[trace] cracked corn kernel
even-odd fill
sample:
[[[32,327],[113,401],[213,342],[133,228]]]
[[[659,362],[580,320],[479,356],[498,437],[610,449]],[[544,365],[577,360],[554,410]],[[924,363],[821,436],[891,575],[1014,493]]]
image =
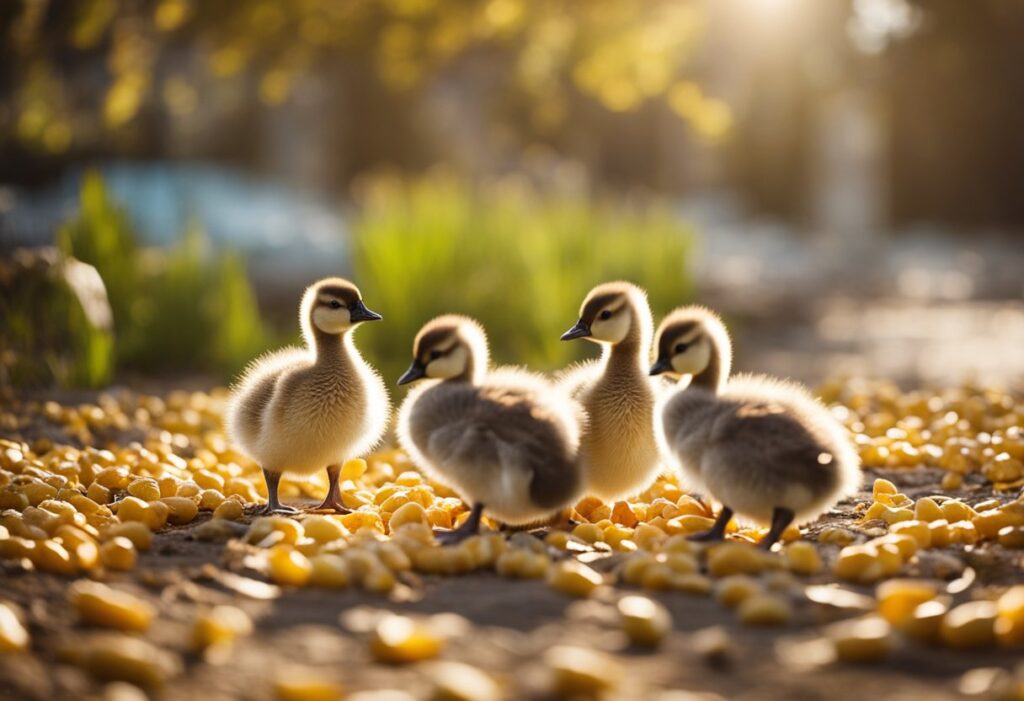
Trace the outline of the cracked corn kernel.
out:
[[[757,593],[745,599],[740,605],[737,611],[737,615],[740,622],[746,625],[759,626],[774,626],[787,624],[792,618],[792,609],[788,601],[780,595],[765,593]]]
[[[429,522],[426,511],[423,506],[414,501],[408,501],[394,510],[388,522],[389,529],[393,530],[409,523],[419,523],[428,524]]]
[[[935,521],[947,519],[942,509],[935,500],[929,497],[924,497],[916,501],[914,509],[915,515],[918,520],[928,523]]]
[[[621,683],[623,676],[623,669],[620,663],[609,655],[588,648],[560,645],[551,648],[544,654],[544,660],[551,674],[551,690],[558,697],[571,698],[582,697],[586,698],[599,697],[616,688]]]
[[[586,542],[591,544],[603,541],[605,531],[596,524],[592,523],[584,523],[576,526],[572,531],[572,535]]]
[[[72,585],[69,591],[69,599],[82,621],[88,624],[128,631],[143,631],[148,629],[155,614],[154,608],[147,602],[129,593],[114,589],[98,582],[80,580]]]
[[[156,480],[149,478],[137,478],[128,485],[127,490],[130,495],[147,502],[158,500],[161,496],[160,488]]]
[[[765,553],[750,545],[739,543],[724,543],[713,546],[709,551],[707,565],[711,577],[722,577],[734,574],[755,574],[761,572],[765,566]]]
[[[337,518],[331,516],[319,515],[313,515],[306,518],[301,522],[304,530],[304,535],[319,543],[329,543],[340,539],[347,535],[347,531]]]
[[[159,501],[169,508],[168,520],[173,523],[178,524],[186,524],[191,522],[198,514],[199,506],[192,498],[183,496],[175,496],[173,497],[164,497]]]
[[[191,636],[194,649],[203,650],[215,645],[224,645],[232,643],[237,637],[250,635],[254,627],[247,613],[237,607],[228,605],[220,605],[213,608],[197,617],[193,623]]]
[[[296,586],[302,586],[307,583],[311,576],[312,570],[312,565],[307,557],[293,548],[290,544],[284,543],[272,546],[267,553],[268,574],[275,583]]]
[[[634,595],[624,597],[618,601],[617,607],[623,630],[634,644],[652,647],[658,646],[672,628],[672,618],[667,609],[661,604],[647,597]]]
[[[882,478],[878,478],[874,480],[872,492],[875,499],[881,494],[896,494],[898,491],[896,485],[889,480]]]
[[[995,623],[998,613],[997,605],[990,601],[972,601],[958,606],[950,610],[942,621],[941,630],[941,638],[947,645],[957,648],[972,648],[989,646],[995,642]]]
[[[891,652],[893,645],[893,638],[890,625],[885,619],[875,616],[868,616],[861,618],[834,624],[827,629],[827,636],[832,643],[838,660],[853,663],[873,662],[883,659]]]
[[[713,585],[711,579],[701,574],[695,573],[675,573],[672,578],[671,582],[671,586],[673,590],[695,595],[706,595],[710,593]]]
[[[39,569],[46,572],[63,575],[73,575],[79,570],[69,551],[61,544],[53,540],[47,540],[39,541],[33,549],[29,556],[35,566]]]
[[[550,569],[547,578],[548,586],[560,592],[571,596],[584,597],[591,595],[603,582],[601,575],[589,566],[576,560],[570,559],[559,562]]]
[[[0,602],[0,653],[19,652],[28,648],[30,640],[29,635],[13,606],[6,603]]]
[[[396,615],[388,615],[379,622],[373,632],[370,641],[370,652],[377,661],[398,664],[415,662],[436,657],[443,647],[443,641],[419,623],[408,617]]]
[[[348,460],[343,463],[339,478],[341,481],[350,480],[355,481],[360,479],[366,473],[368,465],[365,459],[358,458]]]
[[[128,522],[122,523],[114,524],[105,529],[102,533],[104,540],[119,537],[124,537],[131,541],[138,550],[146,551],[151,548],[153,535],[151,530],[144,524],[140,522]]]
[[[490,675],[469,665],[458,662],[441,661],[430,664],[426,671],[433,684],[431,701],[499,701],[503,696],[500,688]]]
[[[312,569],[310,575],[309,583],[313,586],[328,588],[343,588],[349,585],[351,578],[350,569],[344,558],[339,555],[327,553],[321,553],[311,557],[310,562]]]

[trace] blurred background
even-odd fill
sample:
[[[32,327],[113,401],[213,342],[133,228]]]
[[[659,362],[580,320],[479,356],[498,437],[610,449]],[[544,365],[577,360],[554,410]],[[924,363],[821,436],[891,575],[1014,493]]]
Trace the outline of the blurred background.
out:
[[[624,277],[648,288],[655,316],[694,299],[722,310],[736,335],[739,369],[768,371],[814,382],[842,374],[885,375],[905,382],[1016,381],[1024,375],[1024,7],[1018,0],[366,0],[6,0],[0,14],[0,385],[94,386],[156,377],[224,382],[260,350],[298,338],[295,307],[304,285],[325,274],[350,275],[385,321],[359,330],[357,342],[391,380],[405,367],[415,329],[438,312],[459,311],[480,317],[491,333],[496,359],[550,370],[595,350],[558,342],[589,287],[602,280]]]

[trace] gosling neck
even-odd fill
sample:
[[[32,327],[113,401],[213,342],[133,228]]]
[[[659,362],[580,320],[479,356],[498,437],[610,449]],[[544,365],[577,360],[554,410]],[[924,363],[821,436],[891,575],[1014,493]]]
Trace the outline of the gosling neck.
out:
[[[462,373],[449,379],[453,381],[467,382],[473,385],[478,385],[482,383],[485,377],[489,364],[489,352],[485,349],[476,349],[478,350],[468,352],[465,366]]]
[[[631,321],[626,337],[617,344],[603,344],[602,356],[607,368],[611,370],[629,372],[636,372],[646,376],[649,363],[652,326],[649,309],[634,305],[631,309],[632,314]]]
[[[317,365],[324,366],[333,366],[346,365],[357,352],[352,341],[352,329],[339,334],[331,334],[323,332],[314,326],[312,334],[313,348]]]
[[[721,391],[726,382],[728,370],[725,362],[723,362],[722,351],[717,344],[712,344],[710,358],[707,366],[701,372],[691,376],[689,387],[697,387],[716,394]]]

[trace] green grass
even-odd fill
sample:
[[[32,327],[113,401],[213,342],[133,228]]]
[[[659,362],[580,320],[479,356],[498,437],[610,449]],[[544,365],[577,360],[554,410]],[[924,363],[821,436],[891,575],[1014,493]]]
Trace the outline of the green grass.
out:
[[[538,370],[552,370],[596,351],[587,344],[561,342],[558,337],[575,322],[581,301],[591,287],[605,280],[626,279],[646,288],[655,313],[662,313],[690,298],[693,289],[686,265],[693,236],[668,208],[649,203],[629,205],[568,196],[543,194],[527,188],[498,184],[473,191],[452,177],[434,175],[414,181],[378,180],[367,190],[354,230],[354,276],[369,307],[384,314],[384,321],[359,330],[358,343],[391,383],[409,362],[413,337],[423,323],[442,312],[458,312],[478,318],[488,330],[495,362],[523,364]]]

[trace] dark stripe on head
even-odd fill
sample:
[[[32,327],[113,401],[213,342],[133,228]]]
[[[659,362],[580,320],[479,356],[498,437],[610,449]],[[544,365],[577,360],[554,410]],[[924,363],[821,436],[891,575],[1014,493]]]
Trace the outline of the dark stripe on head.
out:
[[[580,316],[586,323],[592,324],[602,310],[610,304],[623,297],[623,293],[617,292],[611,292],[598,295],[588,300],[584,306]]]
[[[327,284],[317,288],[317,294],[323,294],[333,296],[340,300],[347,306],[353,305],[361,299],[359,292],[355,287],[335,284]]]
[[[658,341],[658,357],[663,358],[669,358],[674,354],[672,350],[678,339],[691,333],[700,326],[699,322],[692,320],[672,324],[662,330],[661,334]]]

